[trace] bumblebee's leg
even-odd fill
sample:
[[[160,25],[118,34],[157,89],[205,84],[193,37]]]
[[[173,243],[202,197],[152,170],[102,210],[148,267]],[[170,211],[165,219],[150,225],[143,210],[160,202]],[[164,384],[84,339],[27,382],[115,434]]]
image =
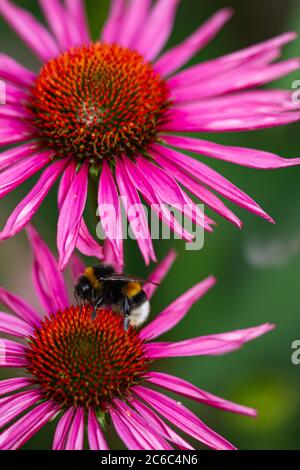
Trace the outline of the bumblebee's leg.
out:
[[[103,297],[102,297],[98,299],[97,300],[94,306],[94,308],[92,314],[92,320],[96,320],[95,319],[97,315],[97,310],[101,305],[103,301]]]
[[[130,324],[129,314],[130,316],[130,307],[128,299],[125,295],[123,298],[123,304],[124,322],[124,329],[126,332],[129,328]]]

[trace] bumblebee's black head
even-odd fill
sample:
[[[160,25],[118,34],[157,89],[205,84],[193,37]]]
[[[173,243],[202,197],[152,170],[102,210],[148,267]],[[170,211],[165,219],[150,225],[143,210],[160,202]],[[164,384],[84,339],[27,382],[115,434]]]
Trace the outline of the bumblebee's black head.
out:
[[[79,280],[74,290],[75,294],[75,296],[83,300],[90,302],[92,302],[93,294],[93,288],[90,283],[90,281],[84,276],[79,279]]]

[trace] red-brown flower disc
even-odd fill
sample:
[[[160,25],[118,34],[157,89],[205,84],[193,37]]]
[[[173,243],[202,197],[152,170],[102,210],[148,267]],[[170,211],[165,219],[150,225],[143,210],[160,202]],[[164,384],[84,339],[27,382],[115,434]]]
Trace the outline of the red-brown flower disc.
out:
[[[30,339],[27,360],[29,365],[28,370],[33,377],[33,381],[40,387],[46,398],[51,399],[65,407],[76,406],[91,407],[104,410],[112,401],[115,397],[126,398],[130,388],[139,382],[147,372],[149,361],[145,356],[143,343],[135,329],[131,328],[125,333],[122,316],[113,312],[109,309],[99,309],[96,320],[91,319],[92,309],[89,305],[81,307],[71,307],[63,312],[59,312],[46,318]]]
[[[75,47],[45,64],[36,80],[32,92],[31,106],[38,135],[48,147],[53,148],[64,157],[69,155],[74,156],[79,160],[85,160],[97,164],[99,159],[115,157],[123,153],[130,155],[145,150],[148,144],[156,140],[159,125],[163,122],[168,104],[168,90],[166,84],[154,70],[150,63],[145,62],[141,55],[126,48],[114,45],[96,43],[88,46]]]

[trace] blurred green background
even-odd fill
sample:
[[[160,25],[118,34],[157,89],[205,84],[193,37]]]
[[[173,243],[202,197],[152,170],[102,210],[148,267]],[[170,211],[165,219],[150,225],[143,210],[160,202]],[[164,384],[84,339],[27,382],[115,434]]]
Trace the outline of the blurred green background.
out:
[[[299,306],[300,276],[300,172],[298,168],[276,171],[260,171],[238,167],[203,157],[203,159],[256,199],[277,220],[275,227],[237,208],[236,212],[245,222],[244,230],[240,231],[217,216],[212,217],[219,222],[214,234],[206,235],[204,249],[197,252],[186,252],[183,241],[155,242],[159,259],[165,255],[171,245],[175,247],[179,255],[176,264],[153,300],[152,315],[156,314],[172,300],[201,279],[210,274],[217,276],[219,282],[215,288],[195,306],[181,324],[165,336],[163,340],[175,340],[247,327],[270,321],[277,324],[277,329],[269,335],[249,344],[240,351],[222,357],[170,359],[159,364],[157,369],[178,375],[215,394],[258,408],[259,418],[254,420],[207,408],[185,400],[186,404],[206,422],[242,449],[300,449],[300,368],[291,363],[291,343],[300,337],[300,310]],[[254,0],[250,2],[234,0],[182,0],[170,46],[180,41],[217,9],[224,6],[233,6],[236,15],[220,34],[194,61],[209,59],[289,30],[300,30],[300,2],[295,0]],[[31,255],[23,232],[14,239],[0,245],[1,268],[0,283],[36,302],[31,288],[29,270]],[[288,127],[248,133],[208,136],[215,141],[267,150],[288,157],[300,156],[299,123]],[[36,226],[54,250],[57,218],[56,191],[52,191],[35,220]],[[8,53],[26,65],[37,69],[38,65],[32,55],[4,22],[0,20],[1,51]],[[108,0],[91,0],[87,2],[90,21],[95,38],[104,20],[108,7]],[[147,271],[133,242],[126,245],[127,271],[145,276]],[[0,222],[2,226],[11,210],[32,185],[31,181],[1,202]],[[32,439],[24,449],[50,449],[54,428],[52,423]],[[285,58],[300,55],[300,39],[285,48]],[[41,17],[36,0],[19,0],[19,4],[27,7]],[[289,89],[293,80],[300,79],[300,71],[278,83]],[[1,371],[3,378],[9,374]]]

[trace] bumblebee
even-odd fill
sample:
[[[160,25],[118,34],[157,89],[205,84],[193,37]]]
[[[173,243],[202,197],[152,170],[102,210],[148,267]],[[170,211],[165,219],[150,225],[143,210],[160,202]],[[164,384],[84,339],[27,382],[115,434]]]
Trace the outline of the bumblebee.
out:
[[[146,321],[150,312],[150,305],[147,296],[143,289],[143,284],[148,281],[137,278],[133,278],[123,273],[117,273],[113,266],[103,264],[85,268],[87,269],[79,279],[74,290],[74,294],[76,299],[90,304],[94,307],[92,315],[92,319],[96,318],[98,308],[103,307],[112,307],[113,311],[124,315],[124,329],[127,331],[130,325],[134,327],[138,327]]]

